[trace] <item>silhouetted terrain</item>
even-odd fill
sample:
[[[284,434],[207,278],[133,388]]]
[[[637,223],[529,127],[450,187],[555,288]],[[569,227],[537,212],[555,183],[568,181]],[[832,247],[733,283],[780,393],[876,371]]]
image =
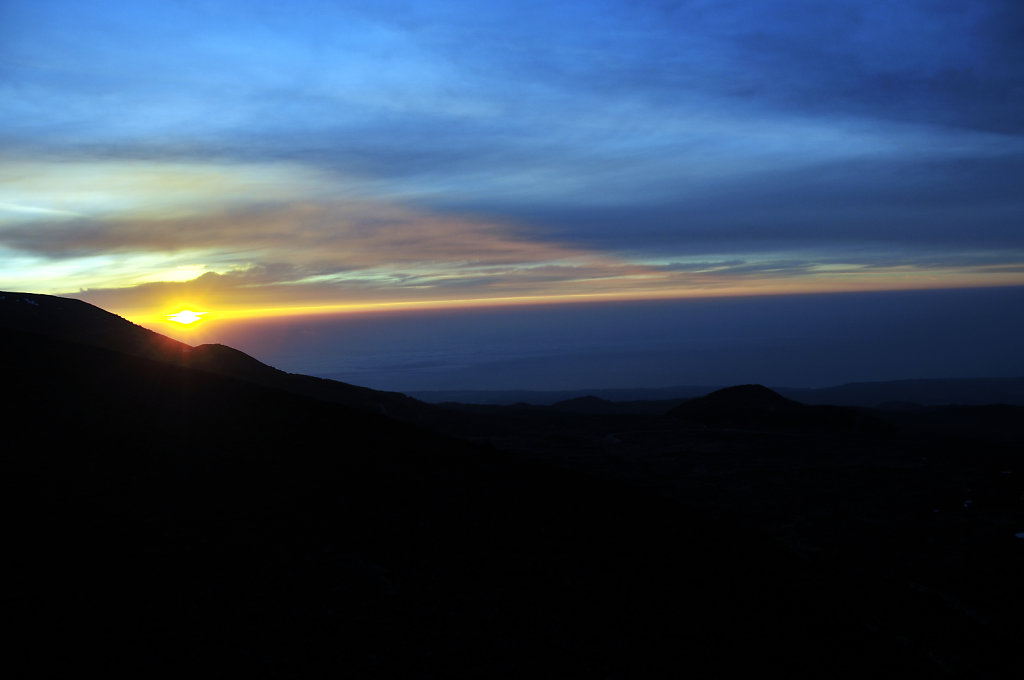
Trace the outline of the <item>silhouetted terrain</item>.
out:
[[[876,407],[889,404],[910,403],[926,406],[1002,404],[1024,406],[1024,377],[1010,378],[975,378],[906,380],[854,383],[824,388],[772,387],[780,395],[806,404],[822,404],[842,406]],[[705,395],[724,386],[695,385],[659,388],[615,389],[552,391],[501,391],[459,390],[414,392],[410,395],[431,403],[449,402],[495,404],[527,403],[545,405],[586,397],[594,397],[613,402],[638,404],[637,413],[645,409],[644,405],[657,403],[675,405],[685,400]]]
[[[2,604],[19,631],[7,655],[39,677],[100,668],[105,675],[297,677],[665,677],[780,673],[800,677],[931,676],[1016,677],[1022,669],[1017,634],[1024,558],[1021,408],[1010,406],[875,410],[806,406],[759,386],[739,386],[652,413],[620,410],[613,402],[591,399],[550,406],[429,406],[400,395],[283,373],[222,345],[188,348],[81,302],[17,293],[1,293],[0,318],[5,387],[4,512],[9,567]]]

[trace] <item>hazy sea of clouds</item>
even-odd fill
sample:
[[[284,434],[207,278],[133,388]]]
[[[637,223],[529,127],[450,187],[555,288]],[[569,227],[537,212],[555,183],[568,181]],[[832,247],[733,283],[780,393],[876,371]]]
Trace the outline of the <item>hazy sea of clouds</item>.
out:
[[[466,389],[527,389],[544,390],[734,384],[756,382],[779,386],[816,387],[859,381],[941,377],[1004,377],[1024,375],[1024,287],[578,304],[554,304],[523,307],[354,314],[269,321],[237,328],[217,338],[283,370],[328,377],[374,388],[400,391]]]

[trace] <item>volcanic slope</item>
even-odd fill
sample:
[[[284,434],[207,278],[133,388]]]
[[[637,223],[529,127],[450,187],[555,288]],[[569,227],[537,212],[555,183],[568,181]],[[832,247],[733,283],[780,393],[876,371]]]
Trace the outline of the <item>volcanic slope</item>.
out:
[[[410,422],[425,422],[436,416],[436,408],[398,393],[374,390],[337,381],[285,372],[267,365],[236,349],[220,344],[205,344],[193,347],[129,322],[121,317],[79,300],[54,296],[28,293],[0,292],[0,327],[29,332],[53,338],[112,350],[133,356],[142,357],[178,366],[199,369],[268,387],[376,413],[388,414]]]
[[[310,383],[223,346],[187,347],[84,303],[22,293],[0,293],[0,356],[4,356],[4,533],[10,568],[2,603],[19,634],[7,640],[12,665],[20,658],[42,678],[69,674],[87,666],[130,677],[243,674],[254,677],[519,677],[532,676],[643,677],[777,672],[796,677],[895,675],[1020,677],[1011,622],[1018,611],[1020,547],[1012,532],[1020,497],[1018,449],[967,433],[937,441],[871,427],[879,415],[841,409],[838,420],[748,385],[705,398],[669,417],[598,415],[534,408],[443,410],[334,381],[317,382],[327,399],[302,390]],[[394,404],[409,406],[399,417],[443,427],[450,435],[386,416]]]
[[[10,571],[2,605],[19,632],[7,640],[11,668],[20,662],[26,677],[49,677],[86,667],[103,667],[106,674],[137,677],[238,674],[254,677],[304,677],[343,673],[360,676],[513,677],[533,675],[649,677],[664,669],[720,672],[772,668],[797,676],[863,674],[878,660],[913,669],[924,663],[842,614],[846,606],[785,552],[669,500],[451,438],[377,415],[152,356],[183,348],[107,317],[93,326],[78,302],[73,333],[63,333],[60,319],[36,318],[31,331],[8,317],[0,334],[0,356],[5,357],[4,527]]]

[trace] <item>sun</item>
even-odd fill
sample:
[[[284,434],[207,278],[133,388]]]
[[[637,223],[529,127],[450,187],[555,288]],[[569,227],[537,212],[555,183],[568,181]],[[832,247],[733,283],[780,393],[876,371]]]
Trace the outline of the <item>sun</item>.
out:
[[[172,321],[186,325],[192,324],[199,320],[207,312],[197,312],[190,310],[183,310],[173,314],[166,315],[166,318]]]

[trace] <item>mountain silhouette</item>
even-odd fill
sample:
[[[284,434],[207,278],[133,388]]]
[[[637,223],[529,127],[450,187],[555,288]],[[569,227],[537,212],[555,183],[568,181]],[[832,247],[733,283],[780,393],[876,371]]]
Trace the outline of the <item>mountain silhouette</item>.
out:
[[[2,515],[8,573],[1,603],[16,632],[7,639],[9,667],[31,669],[24,677],[62,677],[93,666],[112,676],[245,675],[249,677],[655,677],[661,674],[731,675],[776,672],[792,677],[864,677],[883,668],[906,675],[1020,676],[1014,622],[1021,602],[1019,532],[1019,445],[990,436],[991,425],[1019,435],[1019,408],[889,413],[902,429],[849,429],[850,418],[879,418],[875,412],[802,406],[758,385],[720,390],[678,406],[669,417],[621,412],[594,398],[551,407],[429,407],[406,397],[280,371],[228,346],[180,344],[85,303],[24,293],[0,293],[0,354],[4,359]]]
[[[706,426],[748,429],[802,431],[813,432],[890,431],[891,427],[863,409],[825,405],[808,406],[787,398],[762,385],[751,384],[729,387],[714,391],[705,396],[687,401],[672,408],[666,415],[674,420]]]
[[[799,403],[784,397],[764,386],[759,384],[750,384],[729,387],[714,391],[703,397],[693,400],[690,404],[691,409],[700,405],[725,409],[749,409],[770,412],[792,411],[801,407]]]
[[[236,378],[260,385],[376,413],[382,413],[411,422],[424,422],[435,415],[435,408],[399,393],[379,391],[331,380],[287,373],[267,365],[236,349],[214,343],[193,347],[132,323],[118,316],[82,301],[54,296],[26,293],[0,292],[0,327],[105,349],[183,367],[192,368]]]
[[[782,396],[762,385],[752,384],[725,388],[712,392],[708,395],[687,401],[670,410],[667,415],[675,419],[710,425],[730,425],[738,427],[774,427],[790,425],[800,420],[800,416],[805,409],[803,405]]]
[[[79,302],[6,292],[0,308],[0,354],[5,360],[3,527],[9,572],[2,603],[18,634],[8,638],[8,665],[53,678],[92,665],[118,677],[243,673],[250,677],[370,676],[519,677],[543,673],[641,675],[685,657],[689,667],[717,666],[731,636],[752,637],[787,596],[769,586],[793,572],[786,555],[756,536],[738,544],[712,518],[624,486],[452,438],[375,413],[277,388],[278,372],[229,347],[189,348]],[[736,608],[748,609],[750,597],[762,602],[738,627],[733,622]],[[770,564],[741,579],[753,555]],[[670,532],[685,533],[687,549],[661,539]],[[786,643],[781,636],[760,637],[759,648]],[[688,552],[697,545],[704,557],[695,561]],[[662,616],[662,606],[686,616]]]
[[[12,292],[0,292],[0,327],[13,329],[61,339],[65,341],[106,348],[127,354],[165,361],[177,361],[176,357],[187,354],[189,346],[129,322],[121,317],[79,300],[48,295]]]

